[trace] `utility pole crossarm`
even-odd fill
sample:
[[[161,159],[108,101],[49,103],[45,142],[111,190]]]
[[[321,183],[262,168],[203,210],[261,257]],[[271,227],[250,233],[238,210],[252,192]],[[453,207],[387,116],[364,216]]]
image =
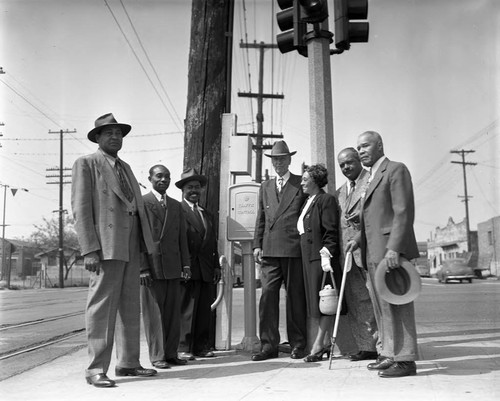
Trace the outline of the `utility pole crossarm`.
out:
[[[466,165],[474,166],[478,163],[470,162],[465,162],[465,155],[470,153],[474,153],[476,150],[461,150],[453,150],[449,152],[453,154],[457,154],[461,155],[462,161],[451,161],[451,163],[457,164],[461,164],[463,169],[464,191],[464,196],[462,197],[465,205],[466,223],[467,248],[467,251],[470,252],[471,251],[470,228],[469,207],[468,203],[471,196],[468,195],[467,186]]]

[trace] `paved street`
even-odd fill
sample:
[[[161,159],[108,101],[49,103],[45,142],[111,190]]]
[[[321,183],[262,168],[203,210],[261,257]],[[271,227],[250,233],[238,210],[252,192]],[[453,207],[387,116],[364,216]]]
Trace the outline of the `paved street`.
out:
[[[0,381],[1,400],[116,400],[144,398],[160,399],[165,398],[191,400],[207,399],[250,400],[339,399],[359,400],[363,399],[380,400],[397,397],[407,400],[494,400],[500,395],[500,354],[499,303],[500,281],[476,280],[471,284],[438,284],[436,279],[424,279],[424,287],[416,305],[421,360],[417,363],[418,376],[398,379],[380,379],[376,373],[367,370],[364,362],[353,363],[343,358],[335,359],[329,371],[327,361],[309,364],[289,359],[288,354],[281,353],[280,358],[261,362],[250,362],[248,352],[219,352],[219,357],[212,359],[199,359],[185,366],[159,372],[158,376],[149,379],[121,378],[117,380],[117,387],[112,389],[96,389],[86,384],[83,377],[86,360],[86,349],[82,348],[5,380]],[[13,307],[12,296],[20,301],[21,292],[3,291],[0,295],[2,306],[2,325],[6,324],[4,317],[11,319],[14,314],[5,311],[4,306]],[[83,305],[85,292],[69,289],[52,293],[64,311],[64,295],[74,301],[80,298]],[[235,310],[233,317],[233,346],[244,336],[241,310]],[[42,290],[29,290],[25,295],[31,302],[48,297]],[[241,309],[243,289],[234,289],[235,309]],[[141,348],[143,365],[148,366],[146,342],[142,339]],[[47,299],[44,310],[53,308],[55,303]],[[32,308],[17,308],[29,314],[33,314]],[[114,379],[114,364],[108,373]],[[73,345],[84,340],[82,335]],[[2,372],[7,367],[2,360]],[[50,353],[57,349],[55,344]]]

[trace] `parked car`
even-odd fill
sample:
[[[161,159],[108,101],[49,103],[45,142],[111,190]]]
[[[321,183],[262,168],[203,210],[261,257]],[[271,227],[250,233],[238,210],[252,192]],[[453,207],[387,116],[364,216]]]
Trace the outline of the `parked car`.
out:
[[[418,273],[421,277],[430,277],[430,268],[429,264],[422,264],[418,263],[414,265]]]
[[[465,280],[471,283],[473,278],[475,278],[474,272],[472,268],[468,266],[464,259],[450,259],[443,261],[437,272],[437,277],[439,282],[447,283],[450,280],[457,280],[461,282]]]

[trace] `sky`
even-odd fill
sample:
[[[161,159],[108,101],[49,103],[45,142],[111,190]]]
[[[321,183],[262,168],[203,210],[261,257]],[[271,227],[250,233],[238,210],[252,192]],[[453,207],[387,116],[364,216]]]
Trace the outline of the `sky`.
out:
[[[180,200],[181,193],[173,184],[180,179],[183,160],[183,121],[186,114],[191,13],[191,0],[0,0],[0,65],[5,73],[0,76],[0,179],[6,238],[27,238],[42,220],[56,218],[59,205],[59,185],[50,185],[59,178],[46,178],[60,165],[59,136],[49,131],[68,130],[63,139],[63,167],[70,168],[77,157],[96,151],[96,146],[86,138],[98,116],[112,111],[118,121],[132,124],[132,131],[125,139],[120,156],[130,164],[145,193],[149,190],[148,171],[153,164],[163,163],[171,170],[172,180],[168,195]],[[462,160],[450,150],[475,150],[466,156],[466,161],[478,164],[467,168],[471,229],[477,229],[477,224],[500,214],[500,137],[499,133],[500,1],[489,0],[369,0],[370,39],[368,43],[354,43],[349,51],[331,57],[335,149],[331,153],[333,159],[342,148],[356,145],[357,136],[368,129],[382,134],[386,156],[407,165],[412,175],[416,208],[415,229],[418,241],[426,241],[435,228],[445,226],[450,217],[457,223],[465,218],[463,168],[450,162]],[[292,159],[291,172],[300,173],[301,162],[310,163],[308,60],[295,52],[282,54],[277,50],[266,50],[264,56],[264,93],[284,93],[284,100],[266,100],[264,106],[264,133],[282,134],[291,150],[298,150]],[[240,41],[274,43],[278,29],[275,22],[276,2],[267,0],[235,0],[232,96],[231,111],[237,115],[238,132],[256,132],[257,101],[237,96],[239,92],[257,92],[259,52],[240,47]],[[63,208],[71,212],[70,185],[66,183],[63,194]],[[338,187],[345,181],[338,167],[332,174]],[[269,158],[264,157],[264,168],[273,173]],[[13,195],[11,189],[26,188]],[[333,31],[333,15],[328,23]]]

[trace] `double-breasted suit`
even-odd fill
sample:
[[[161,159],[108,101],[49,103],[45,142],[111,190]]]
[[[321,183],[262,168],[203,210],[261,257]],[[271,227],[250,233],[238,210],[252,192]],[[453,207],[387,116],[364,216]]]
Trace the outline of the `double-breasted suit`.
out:
[[[306,345],[306,309],[299,234],[297,228],[297,221],[306,196],[302,191],[300,176],[290,174],[289,178],[279,195],[277,191],[275,178],[262,183],[259,193],[259,201],[253,247],[262,249],[262,260],[261,271],[262,291],[259,307],[261,351],[270,352],[277,352],[280,339],[279,328],[279,293],[281,285],[284,281],[287,293],[286,304],[287,328],[288,340],[292,348],[304,349]]]
[[[211,330],[213,326],[213,319],[214,315],[210,309],[215,297],[215,285],[214,280],[215,270],[220,268],[217,244],[216,232],[212,215],[206,210],[198,206],[203,219],[203,226],[186,200],[181,201],[183,213],[187,222],[186,226],[191,269],[191,279],[181,284],[181,294],[182,300],[181,313],[182,317],[181,336],[179,351],[192,353],[196,355],[208,351],[211,347]]]
[[[369,281],[375,314],[379,331],[380,342],[382,347],[381,355],[391,358],[395,361],[414,361],[417,357],[417,347],[414,308],[413,302],[403,305],[392,305],[380,298],[374,285],[374,274],[377,266],[384,257],[388,249],[397,252],[402,256],[409,260],[419,256],[417,245],[413,228],[414,218],[414,200],[411,176],[406,166],[401,163],[391,161],[387,158],[383,160],[367,188],[362,205],[361,222],[361,231],[356,237],[356,242],[361,245],[362,257],[369,274]]]
[[[150,358],[152,362],[163,361],[177,357],[177,351],[180,335],[180,310],[181,302],[180,285],[183,266],[190,266],[190,259],[186,234],[186,224],[180,202],[166,196],[166,208],[162,207],[154,192],[150,192],[143,197],[146,215],[150,226],[155,247],[155,251],[150,254],[150,260],[152,283],[150,287],[141,286],[143,305],[142,309],[147,340],[150,352]],[[158,306],[161,318],[162,332],[152,332],[158,315],[154,307],[147,299],[146,291],[150,291]]]
[[[99,149],[96,153],[81,157],[75,161],[72,171],[72,208],[75,219],[75,226],[82,254],[86,255],[97,251],[101,260],[100,273],[91,272],[90,277],[89,292],[86,310],[86,322],[90,363],[86,371],[87,377],[108,372],[116,327],[117,366],[124,368],[135,368],[139,366],[139,348],[140,320],[139,297],[140,252],[151,252],[153,248],[151,233],[143,209],[142,197],[139,186],[128,164],[120,161],[133,193],[133,199],[129,202],[122,191],[114,167],[116,160]]]
[[[361,250],[358,248],[352,253],[353,259],[351,270],[347,273],[345,291],[345,297],[348,308],[348,316],[351,329],[358,351],[376,351],[376,347],[378,336],[378,331],[372,304],[368,290],[366,279],[366,271],[363,266],[361,255]],[[356,237],[360,230],[360,218],[362,198],[367,189],[368,183],[369,173],[363,169],[355,181],[355,186],[353,191],[348,193],[349,186],[349,181],[343,184],[337,191],[340,215],[340,222],[341,262],[343,267],[345,259],[345,252],[344,247],[348,242]],[[358,215],[353,221],[348,221],[346,216]]]

